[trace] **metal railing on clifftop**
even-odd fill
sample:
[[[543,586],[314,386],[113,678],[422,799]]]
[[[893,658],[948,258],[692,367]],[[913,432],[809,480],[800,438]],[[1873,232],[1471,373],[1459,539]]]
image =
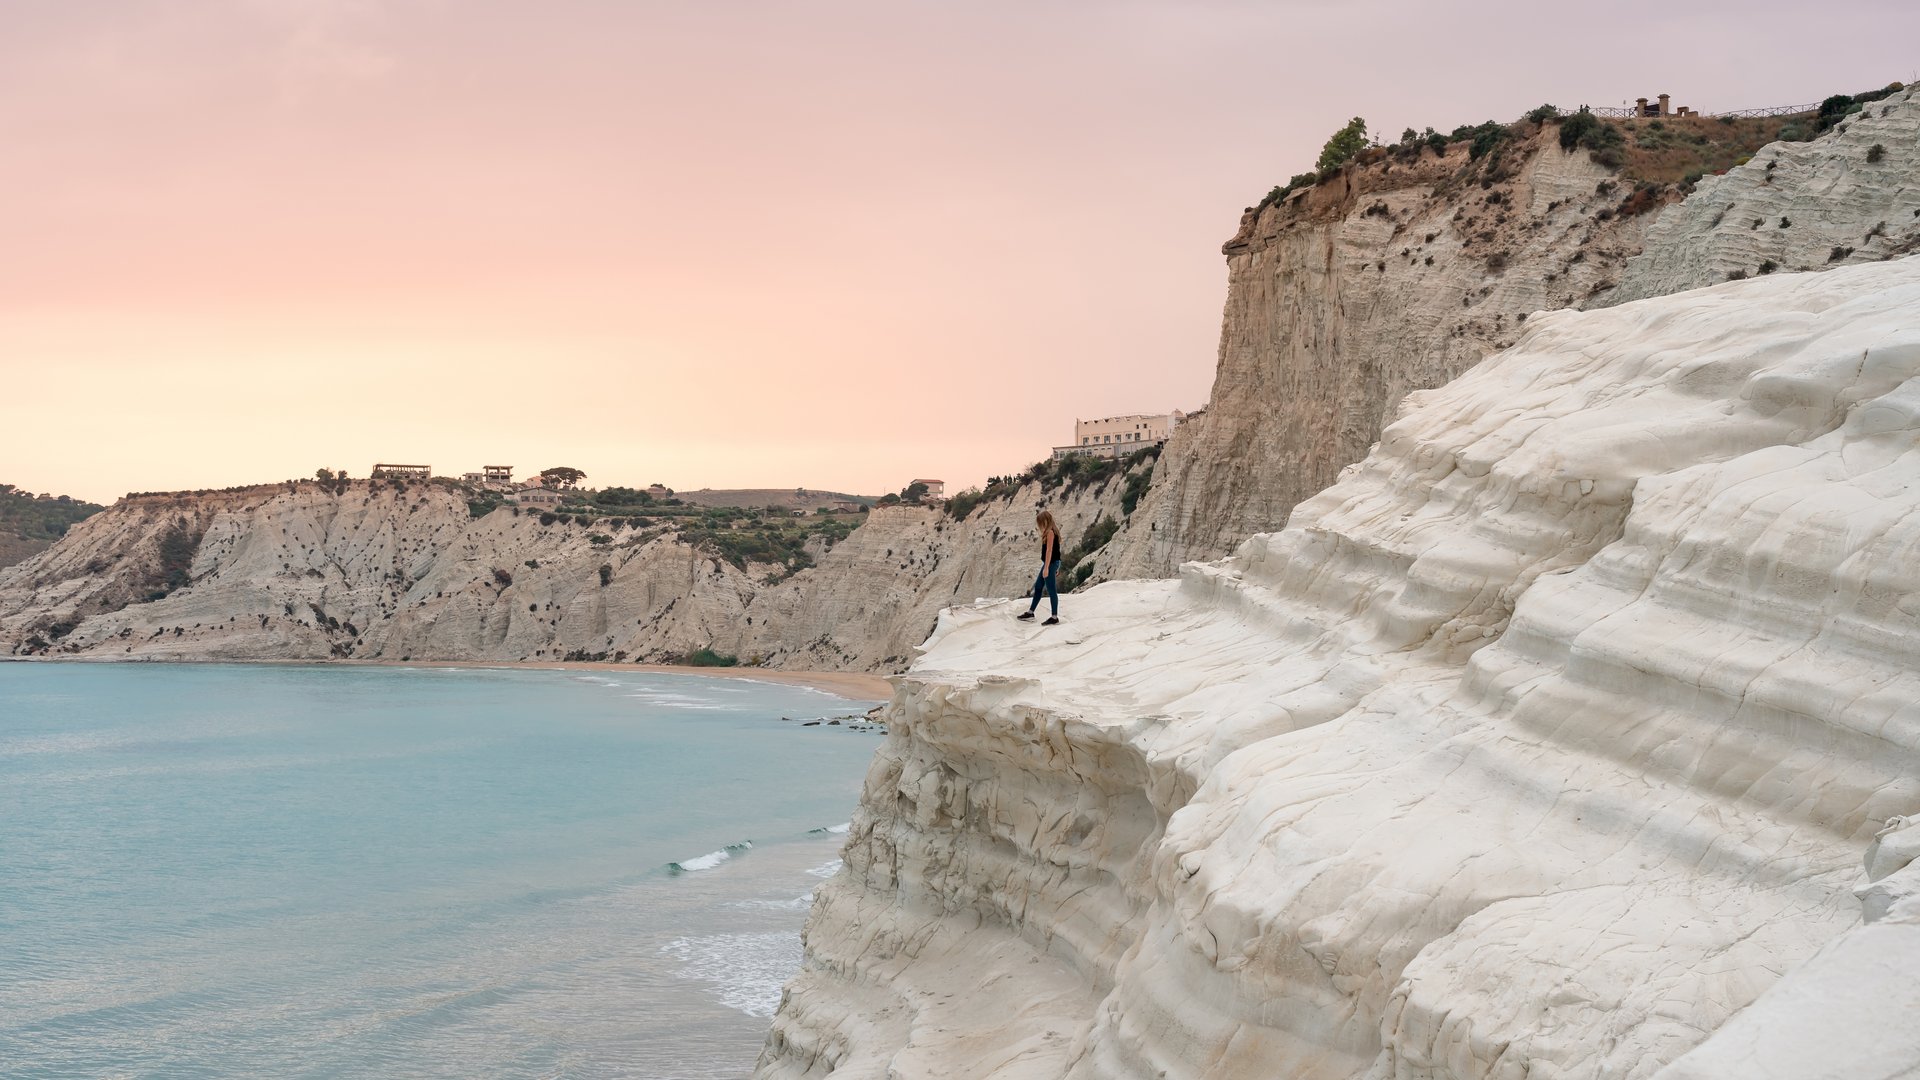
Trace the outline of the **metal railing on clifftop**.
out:
[[[1818,112],[1819,103],[1812,103],[1710,113],[1691,113],[1687,115],[1703,118],[1738,118],[1782,116]],[[1588,111],[1598,117],[1629,119],[1683,118],[1671,113],[1663,117],[1659,113],[1645,112],[1634,106],[1618,107],[1603,107],[1587,106]]]

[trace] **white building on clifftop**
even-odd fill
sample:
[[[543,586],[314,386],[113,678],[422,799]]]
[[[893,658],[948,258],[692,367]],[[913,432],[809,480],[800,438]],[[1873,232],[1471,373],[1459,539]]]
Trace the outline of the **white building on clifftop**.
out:
[[[1166,414],[1133,414],[1093,420],[1076,420],[1074,444],[1052,448],[1055,458],[1072,453],[1083,453],[1101,457],[1123,456],[1152,445],[1163,443],[1187,416],[1179,409]]]

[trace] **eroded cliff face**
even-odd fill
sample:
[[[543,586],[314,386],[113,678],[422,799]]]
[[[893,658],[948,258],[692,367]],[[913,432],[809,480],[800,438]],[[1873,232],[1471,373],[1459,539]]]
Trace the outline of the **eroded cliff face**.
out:
[[[1603,306],[1715,284],[1732,277],[1878,261],[1920,249],[1920,102],[1911,88],[1877,103],[1810,143],[1771,143],[1725,176],[1704,176],[1690,195],[1639,215],[1622,212],[1633,184],[1590,160],[1586,150],[1562,151],[1552,127],[1512,150],[1492,172],[1467,160],[1464,144],[1442,159],[1424,153],[1416,165],[1367,166],[1247,215],[1226,247],[1229,284],[1215,384],[1206,412],[1169,440],[1150,497],[1114,541],[1104,578],[1168,576],[1185,560],[1219,558],[1255,533],[1280,527],[1296,503],[1332,482],[1339,469],[1363,456],[1409,391],[1442,384],[1513,340],[1524,320],[1538,311]]]
[[[314,659],[557,660],[572,656],[634,661],[665,660],[705,647],[773,667],[897,671],[947,604],[1022,590],[1038,562],[1034,507],[1050,506],[1071,546],[1095,520],[1120,515],[1121,475],[1089,488],[1042,490],[1038,484],[980,507],[963,523],[918,506],[879,509],[844,542],[815,552],[816,566],[783,581],[773,566],[739,567],[686,544],[667,526],[632,531],[497,511],[473,520],[461,492],[438,485],[353,482],[342,489],[309,481],[226,493],[130,498],[74,527],[57,546],[0,573],[0,650],[26,654],[131,659],[232,660]]]
[[[399,486],[358,481],[338,491],[313,482],[266,486],[225,494],[133,497],[84,522],[47,553],[0,573],[0,638],[20,651],[113,658],[176,659],[324,659],[329,658],[554,659],[613,640],[636,652],[685,651],[737,616],[752,585],[736,568],[701,557],[658,531],[624,533],[604,547],[588,540],[589,529],[499,511],[474,521],[460,493],[435,485]],[[187,560],[169,590],[162,548],[171,539]]]
[[[1071,622],[1045,631],[1009,621],[1008,605],[954,608],[900,687],[836,877],[823,888],[806,932],[808,963],[784,996],[758,1077],[1510,1078],[1789,1075],[1710,1035],[1809,956],[1808,979],[1875,1004],[1848,1021],[1865,1043],[1914,972],[1872,966],[1871,950],[1915,956],[1912,880],[1866,909],[1885,914],[1860,941],[1862,853],[1892,818],[1920,810],[1920,374],[1920,259],[1753,280],[1601,310],[1532,318],[1516,345],[1447,386],[1415,393],[1372,453],[1228,561],[1187,565],[1175,581],[1107,583],[1078,598]],[[1832,1058],[1896,1076],[1920,1069],[1907,1036],[1885,1033],[1871,1054]],[[1920,844],[1868,861],[1878,889],[1907,876]],[[1788,979],[1769,1015],[1790,1020],[1807,990]]]
[[[1442,384],[1516,338],[1531,313],[1576,305],[1614,283],[1623,262],[1639,248],[1651,216],[1618,214],[1625,192],[1610,169],[1593,162],[1587,150],[1563,151],[1551,126],[1493,157],[1472,161],[1463,142],[1442,157],[1424,149],[1416,163],[1364,166],[1248,214],[1227,246],[1228,289],[1215,382],[1205,414],[1178,430],[1161,457],[1153,491],[1115,543],[1105,578],[1169,576],[1182,561],[1225,555],[1248,536],[1280,526],[1296,503],[1330,483],[1340,468],[1361,458],[1408,391]]]
[[[988,596],[999,597],[1029,589],[1039,566],[1039,541],[1034,519],[1037,507],[1046,506],[1055,516],[1067,551],[1077,546],[1089,527],[1101,519],[1125,520],[1120,498],[1127,475],[1119,472],[1104,482],[1070,490],[1030,484],[1006,500],[988,501],[959,523],[937,511],[911,507],[877,508],[863,526],[790,580],[757,593],[750,611],[752,625],[740,624],[733,651],[781,668],[901,671],[933,627],[942,608]]]
[[[1614,304],[1718,283],[1733,277],[1879,261],[1920,251],[1920,97],[1910,88],[1875,103],[1811,142],[1773,142],[1724,176],[1703,178],[1685,202],[1665,210],[1648,231],[1644,252],[1628,261],[1618,288],[1596,299],[1596,304]]]

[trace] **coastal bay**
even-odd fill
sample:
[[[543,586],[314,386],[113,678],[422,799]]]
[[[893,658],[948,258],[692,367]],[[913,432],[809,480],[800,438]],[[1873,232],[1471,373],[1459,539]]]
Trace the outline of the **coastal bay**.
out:
[[[17,959],[0,972],[0,1061],[35,1077],[204,1072],[228,1075],[443,1076],[738,1076],[749,1070],[783,982],[799,963],[799,929],[814,885],[831,871],[875,738],[848,728],[781,723],[780,716],[838,716],[865,705],[802,685],[683,673],[362,665],[0,664],[0,911],[0,950]]]

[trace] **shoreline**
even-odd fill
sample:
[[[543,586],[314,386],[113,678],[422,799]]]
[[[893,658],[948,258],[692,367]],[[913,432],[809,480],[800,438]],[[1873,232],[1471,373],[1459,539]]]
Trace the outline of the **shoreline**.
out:
[[[805,686],[854,701],[886,701],[892,697],[893,687],[886,677],[864,673],[803,670],[789,671],[753,668],[636,663],[615,664],[575,661],[508,661],[350,660],[346,661],[316,661],[312,663],[394,667],[471,668],[604,672],[617,671],[741,678],[772,683]]]
[[[120,664],[250,664],[427,668],[471,668],[476,669],[580,671],[604,673],[613,671],[689,675],[707,677],[740,678],[772,683],[805,686],[854,702],[884,702],[892,698],[893,686],[886,676],[865,673],[805,670],[789,671],[754,668],[633,663],[614,664],[598,662],[566,661],[399,660],[313,660],[309,659],[259,660],[113,659],[78,657],[5,657],[0,660],[31,663]]]

